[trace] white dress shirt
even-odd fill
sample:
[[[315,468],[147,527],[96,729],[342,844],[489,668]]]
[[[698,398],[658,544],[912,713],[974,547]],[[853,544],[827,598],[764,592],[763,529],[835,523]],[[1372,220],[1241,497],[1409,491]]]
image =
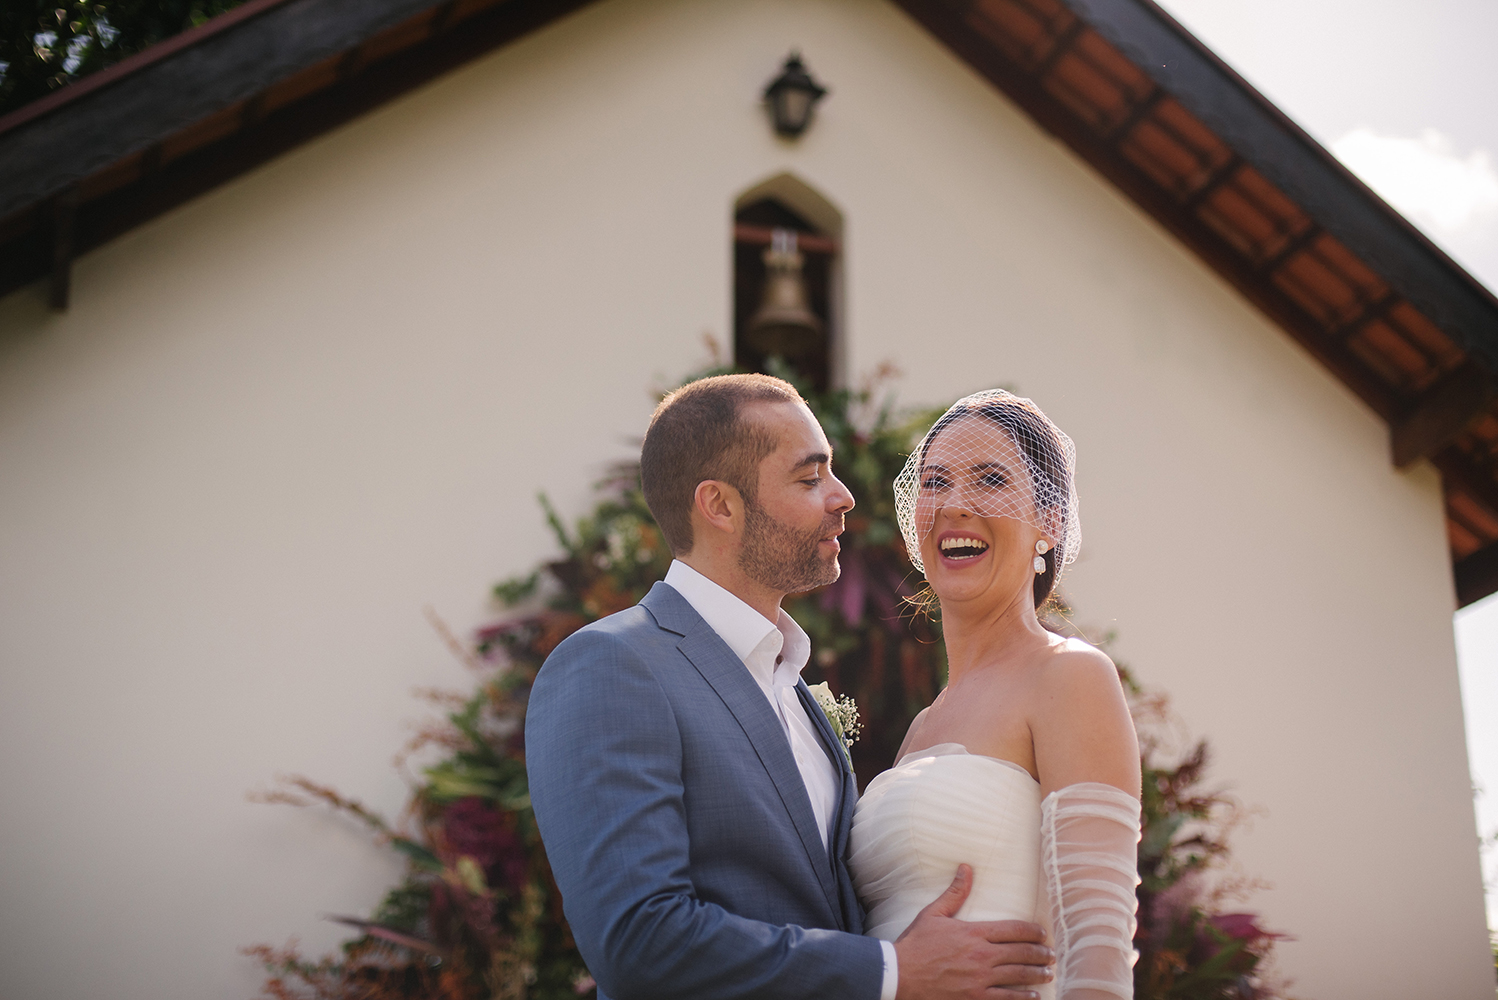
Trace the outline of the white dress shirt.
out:
[[[673,560],[664,581],[682,596],[745,665],[767,699],[785,733],[802,778],[825,847],[830,843],[832,822],[840,796],[840,778],[795,690],[810,653],[810,640],[802,628],[781,609],[773,623],[741,599],[681,561]],[[892,942],[881,941],[885,966],[880,1000],[894,1000],[898,978],[896,955]]]

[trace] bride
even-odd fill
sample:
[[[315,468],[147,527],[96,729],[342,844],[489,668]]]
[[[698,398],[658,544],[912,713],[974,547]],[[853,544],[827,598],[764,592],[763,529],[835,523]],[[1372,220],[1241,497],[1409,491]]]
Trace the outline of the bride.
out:
[[[1029,400],[995,389],[961,399],[933,425],[896,481],[897,508],[907,547],[940,609],[948,663],[948,686],[912,722],[895,766],[872,780],[856,809],[849,862],[872,936],[894,941],[964,862],[973,869],[973,890],[957,916],[970,920],[1030,920],[1046,927],[1057,955],[1055,982],[1036,988],[1046,1000],[1131,1000],[1140,782],[1137,740],[1114,664],[1103,652],[1046,630],[1036,616],[1080,544],[1072,442]]]

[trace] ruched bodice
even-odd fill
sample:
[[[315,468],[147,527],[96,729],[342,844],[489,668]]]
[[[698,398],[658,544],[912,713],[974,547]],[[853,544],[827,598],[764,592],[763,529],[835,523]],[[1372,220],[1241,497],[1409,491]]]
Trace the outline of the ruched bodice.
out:
[[[1039,784],[1022,767],[1002,759],[972,754],[959,744],[948,743],[911,753],[871,782],[855,812],[848,863],[860,898],[869,911],[866,934],[892,941],[949,885],[959,863],[973,868],[973,888],[956,917],[972,921],[1017,919],[1039,923],[1057,948],[1056,982],[1032,988],[1045,1000],[1061,996],[1079,1000],[1131,1000],[1137,845],[1140,827],[1140,801],[1113,786],[1088,781],[1069,785],[1042,799]]]
[[[1049,924],[1040,860],[1041,818],[1041,787],[1023,768],[1007,761],[969,753],[961,744],[948,743],[909,754],[870,783],[855,811],[849,862],[859,896],[869,910],[866,934],[888,940],[896,939],[920,911],[948,887],[959,864],[968,863],[974,871],[973,890],[957,916],[966,920],[1024,920]]]

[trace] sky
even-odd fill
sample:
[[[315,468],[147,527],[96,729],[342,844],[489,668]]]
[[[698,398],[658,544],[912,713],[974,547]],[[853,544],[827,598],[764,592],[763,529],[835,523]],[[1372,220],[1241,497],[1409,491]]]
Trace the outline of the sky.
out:
[[[1498,0],[1167,0],[1161,5],[1491,290],[1498,288],[1498,60],[1492,51],[1498,38]],[[1454,624],[1477,806],[1477,831],[1492,840],[1498,829],[1498,594],[1455,614]],[[1498,847],[1485,852],[1490,927],[1498,928]]]

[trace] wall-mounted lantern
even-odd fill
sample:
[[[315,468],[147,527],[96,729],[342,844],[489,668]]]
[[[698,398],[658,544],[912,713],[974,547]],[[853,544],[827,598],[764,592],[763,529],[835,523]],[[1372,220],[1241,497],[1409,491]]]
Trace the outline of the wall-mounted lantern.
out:
[[[776,133],[789,138],[795,138],[805,130],[811,120],[814,104],[828,93],[810,75],[802,63],[799,52],[792,51],[778,76],[766,86],[763,97],[770,110]]]

